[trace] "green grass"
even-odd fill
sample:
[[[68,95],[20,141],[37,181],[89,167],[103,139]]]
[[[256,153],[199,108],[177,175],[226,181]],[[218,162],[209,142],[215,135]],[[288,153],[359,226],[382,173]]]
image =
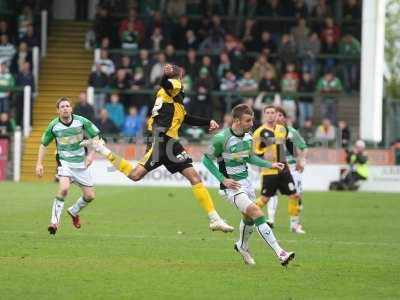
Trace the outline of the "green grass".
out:
[[[280,199],[275,232],[283,247],[296,251],[296,258],[287,269],[281,267],[270,249],[264,246],[256,233],[252,238],[251,245],[257,265],[247,267],[233,250],[233,243],[238,235],[237,229],[233,234],[214,233],[207,231],[208,222],[192,195],[190,189],[123,187],[98,187],[96,201],[81,214],[83,226],[79,231],[74,229],[67,215],[63,214],[62,225],[55,237],[48,236],[47,230],[52,200],[57,188],[56,184],[24,184],[2,183],[0,187],[0,299],[238,299],[400,299],[400,260],[398,254],[400,250],[400,194],[348,193],[308,193],[304,195],[305,208],[303,221],[308,234],[300,236],[288,233],[287,199]],[[214,189],[213,194],[218,210],[229,222],[237,227],[240,217],[239,213],[219,197]],[[79,189],[73,188],[65,203],[67,208],[79,195]]]

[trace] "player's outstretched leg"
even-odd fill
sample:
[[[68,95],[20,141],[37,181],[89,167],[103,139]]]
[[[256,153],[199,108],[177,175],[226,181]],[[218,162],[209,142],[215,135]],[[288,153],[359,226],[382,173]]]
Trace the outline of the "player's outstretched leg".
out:
[[[267,208],[268,219],[267,221],[268,225],[272,228],[274,227],[275,218],[278,202],[278,196],[276,195],[268,199]]]
[[[60,224],[62,211],[64,206],[64,199],[61,197],[56,196],[53,202],[50,225],[48,226],[48,230],[49,234],[54,235],[55,235],[57,231]]]
[[[255,261],[252,256],[250,251],[248,242],[250,237],[254,230],[254,222],[250,219],[248,217],[244,216],[240,223],[239,228],[239,234],[240,232],[239,240],[234,244],[234,248],[242,257],[245,263],[250,265],[254,265]]]
[[[213,201],[209,192],[205,187],[201,180],[201,178],[193,167],[189,167],[181,171],[182,175],[189,180],[192,185],[192,190],[195,197],[198,201],[208,216],[210,221],[209,228],[214,231],[231,232],[235,229],[223,220],[215,209]]]
[[[288,204],[288,211],[290,218],[290,231],[297,234],[303,234],[307,233],[303,230],[301,223],[300,225],[300,210],[299,199],[294,195],[290,196]]]
[[[67,211],[70,216],[71,216],[73,225],[78,229],[81,228],[80,218],[79,216],[79,212],[84,208],[90,203],[91,203],[94,198],[95,197],[86,197],[84,195],[80,197],[73,206],[69,207]]]
[[[235,196],[235,203],[240,210],[248,216],[251,217],[255,224],[257,230],[259,234],[263,241],[273,249],[279,260],[282,266],[285,266],[294,258],[295,254],[294,252],[288,252],[282,249],[276,239],[274,234],[272,230],[266,222],[266,219],[264,215],[262,210],[256,204],[251,201],[245,193],[241,193]]]

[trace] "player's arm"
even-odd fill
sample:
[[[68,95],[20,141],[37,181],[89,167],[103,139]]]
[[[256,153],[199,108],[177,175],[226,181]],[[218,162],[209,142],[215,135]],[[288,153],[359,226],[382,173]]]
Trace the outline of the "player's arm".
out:
[[[84,129],[88,137],[92,139],[100,139],[100,131],[95,124],[88,119],[83,117],[80,117],[82,122],[83,122]],[[94,149],[89,149],[89,150],[86,157],[85,162],[86,167],[90,166],[94,160],[95,154],[95,153]]]
[[[187,114],[186,114],[183,122],[186,124],[193,126],[205,126],[209,127],[209,131],[211,132],[216,130],[219,129],[219,124],[214,120],[212,120],[200,117]]]
[[[223,149],[224,138],[220,135],[215,135],[212,140],[212,144],[210,147],[208,152],[204,154],[202,162],[205,166],[210,172],[219,182],[224,184],[227,188],[234,189],[238,189],[240,186],[240,184],[232,179],[226,177],[222,174],[214,163],[214,160],[222,155]]]
[[[297,150],[297,156],[298,154],[296,165],[296,169],[301,172],[303,171],[306,163],[306,158],[308,150],[307,144],[306,143],[304,139],[296,129],[293,129],[293,134],[292,138],[291,138],[294,145],[296,146]]]
[[[273,163],[269,161],[265,160],[254,154],[245,159],[246,162],[253,165],[263,168],[269,168],[282,170],[284,168],[284,164],[282,163],[276,162],[278,163]]]
[[[43,161],[46,153],[47,152],[47,148],[46,148],[51,142],[54,138],[54,135],[52,131],[53,127],[52,121],[43,134],[41,139],[41,143],[39,147],[38,156],[36,166],[36,174],[38,177],[42,177],[44,173]]]

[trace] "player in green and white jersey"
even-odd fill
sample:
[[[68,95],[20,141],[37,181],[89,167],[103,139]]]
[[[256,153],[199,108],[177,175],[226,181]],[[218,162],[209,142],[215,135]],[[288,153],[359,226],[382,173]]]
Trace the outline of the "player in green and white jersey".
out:
[[[266,168],[272,168],[281,169],[285,166],[281,163],[271,163],[258,157],[253,152],[253,142],[252,137],[249,133],[253,125],[254,114],[251,108],[244,104],[240,104],[232,109],[233,123],[231,127],[220,132],[213,137],[212,144],[208,153],[204,155],[203,162],[206,167],[218,180],[221,184],[225,198],[229,202],[241,211],[244,217],[240,224],[240,237],[234,246],[235,250],[241,255],[246,264],[256,264],[253,259],[249,250],[248,241],[255,226],[263,241],[271,247],[275,252],[281,264],[286,266],[294,257],[295,253],[284,251],[280,246],[266,220],[262,210],[255,203],[255,191],[248,177],[247,163]],[[219,169],[212,161],[218,159]]]
[[[42,177],[44,172],[43,164],[43,160],[46,153],[46,147],[50,144],[52,140],[56,141],[57,152],[56,157],[58,165],[58,170],[57,174],[59,181],[59,190],[53,202],[51,221],[48,230],[50,234],[55,234],[60,224],[60,219],[64,204],[64,200],[68,192],[71,183],[75,182],[82,188],[82,196],[77,200],[75,204],[67,210],[72,219],[73,225],[77,228],[81,227],[79,216],[79,212],[85,207],[94,199],[95,195],[92,178],[88,168],[93,160],[94,152],[86,153],[86,149],[80,145],[84,137],[93,138],[97,137],[99,133],[98,129],[92,122],[85,118],[77,115],[72,115],[72,109],[70,99],[63,97],[58,100],[56,105],[59,116],[50,122],[41,139],[36,167],[36,173],[38,177]]]
[[[292,208],[294,211],[290,216],[290,228],[291,232],[299,234],[304,234],[305,232],[300,222],[300,214],[302,206],[301,196],[302,188],[302,173],[304,169],[306,161],[307,147],[306,142],[297,130],[291,126],[287,124],[287,115],[284,109],[277,107],[276,110],[277,111],[276,122],[286,127],[288,131],[288,134],[286,142],[286,156],[288,165],[295,184],[295,188],[296,192],[295,197],[298,199],[296,207]],[[274,224],[278,201],[278,196],[276,195],[270,198],[267,204],[268,218],[268,223]]]

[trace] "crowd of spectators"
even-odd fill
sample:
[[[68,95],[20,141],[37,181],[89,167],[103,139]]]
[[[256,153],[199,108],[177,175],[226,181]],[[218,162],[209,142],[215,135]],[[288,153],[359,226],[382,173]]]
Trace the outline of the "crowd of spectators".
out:
[[[361,5],[359,0],[344,0],[343,10],[339,13],[346,22],[336,23],[334,16],[338,15],[331,1],[277,0],[245,1],[245,13],[247,17],[241,26],[230,23],[228,19],[220,16],[227,12],[222,1],[218,1],[206,8],[207,14],[199,18],[188,18],[186,1],[167,1],[166,12],[154,11],[145,18],[138,15],[138,8],[130,8],[126,17],[121,20],[116,19],[111,8],[106,5],[99,6],[92,30],[87,35],[86,46],[100,49],[100,54],[89,77],[88,84],[97,90],[95,98],[95,116],[105,115],[104,108],[119,132],[124,130],[123,122],[130,111],[139,116],[141,111],[148,111],[154,100],[149,90],[154,90],[162,76],[163,65],[167,62],[177,64],[186,70],[183,80],[186,96],[184,102],[188,110],[204,117],[217,116],[222,120],[232,105],[244,101],[259,109],[266,103],[275,103],[283,106],[296,126],[304,129],[315,120],[315,93],[321,95],[319,114],[323,129],[328,122],[334,127],[335,136],[339,132],[336,108],[338,96],[359,91],[360,53],[361,48],[359,39],[361,12]],[[321,141],[332,134],[313,126],[313,138],[321,137]],[[188,128],[191,136],[202,137],[202,132]],[[226,96],[216,95],[215,91],[227,92]]]
[[[35,21],[35,15],[32,8],[34,1],[20,1],[14,5],[15,12],[4,15],[0,15],[0,113],[3,119],[14,124],[22,125],[23,105],[23,92],[13,93],[13,88],[20,86],[30,85],[34,94],[35,89],[34,77],[32,71],[32,48],[39,45],[39,41],[35,31],[34,23]],[[16,126],[1,126],[4,134],[4,128],[10,130]],[[31,4],[24,4],[24,2],[28,2]]]

